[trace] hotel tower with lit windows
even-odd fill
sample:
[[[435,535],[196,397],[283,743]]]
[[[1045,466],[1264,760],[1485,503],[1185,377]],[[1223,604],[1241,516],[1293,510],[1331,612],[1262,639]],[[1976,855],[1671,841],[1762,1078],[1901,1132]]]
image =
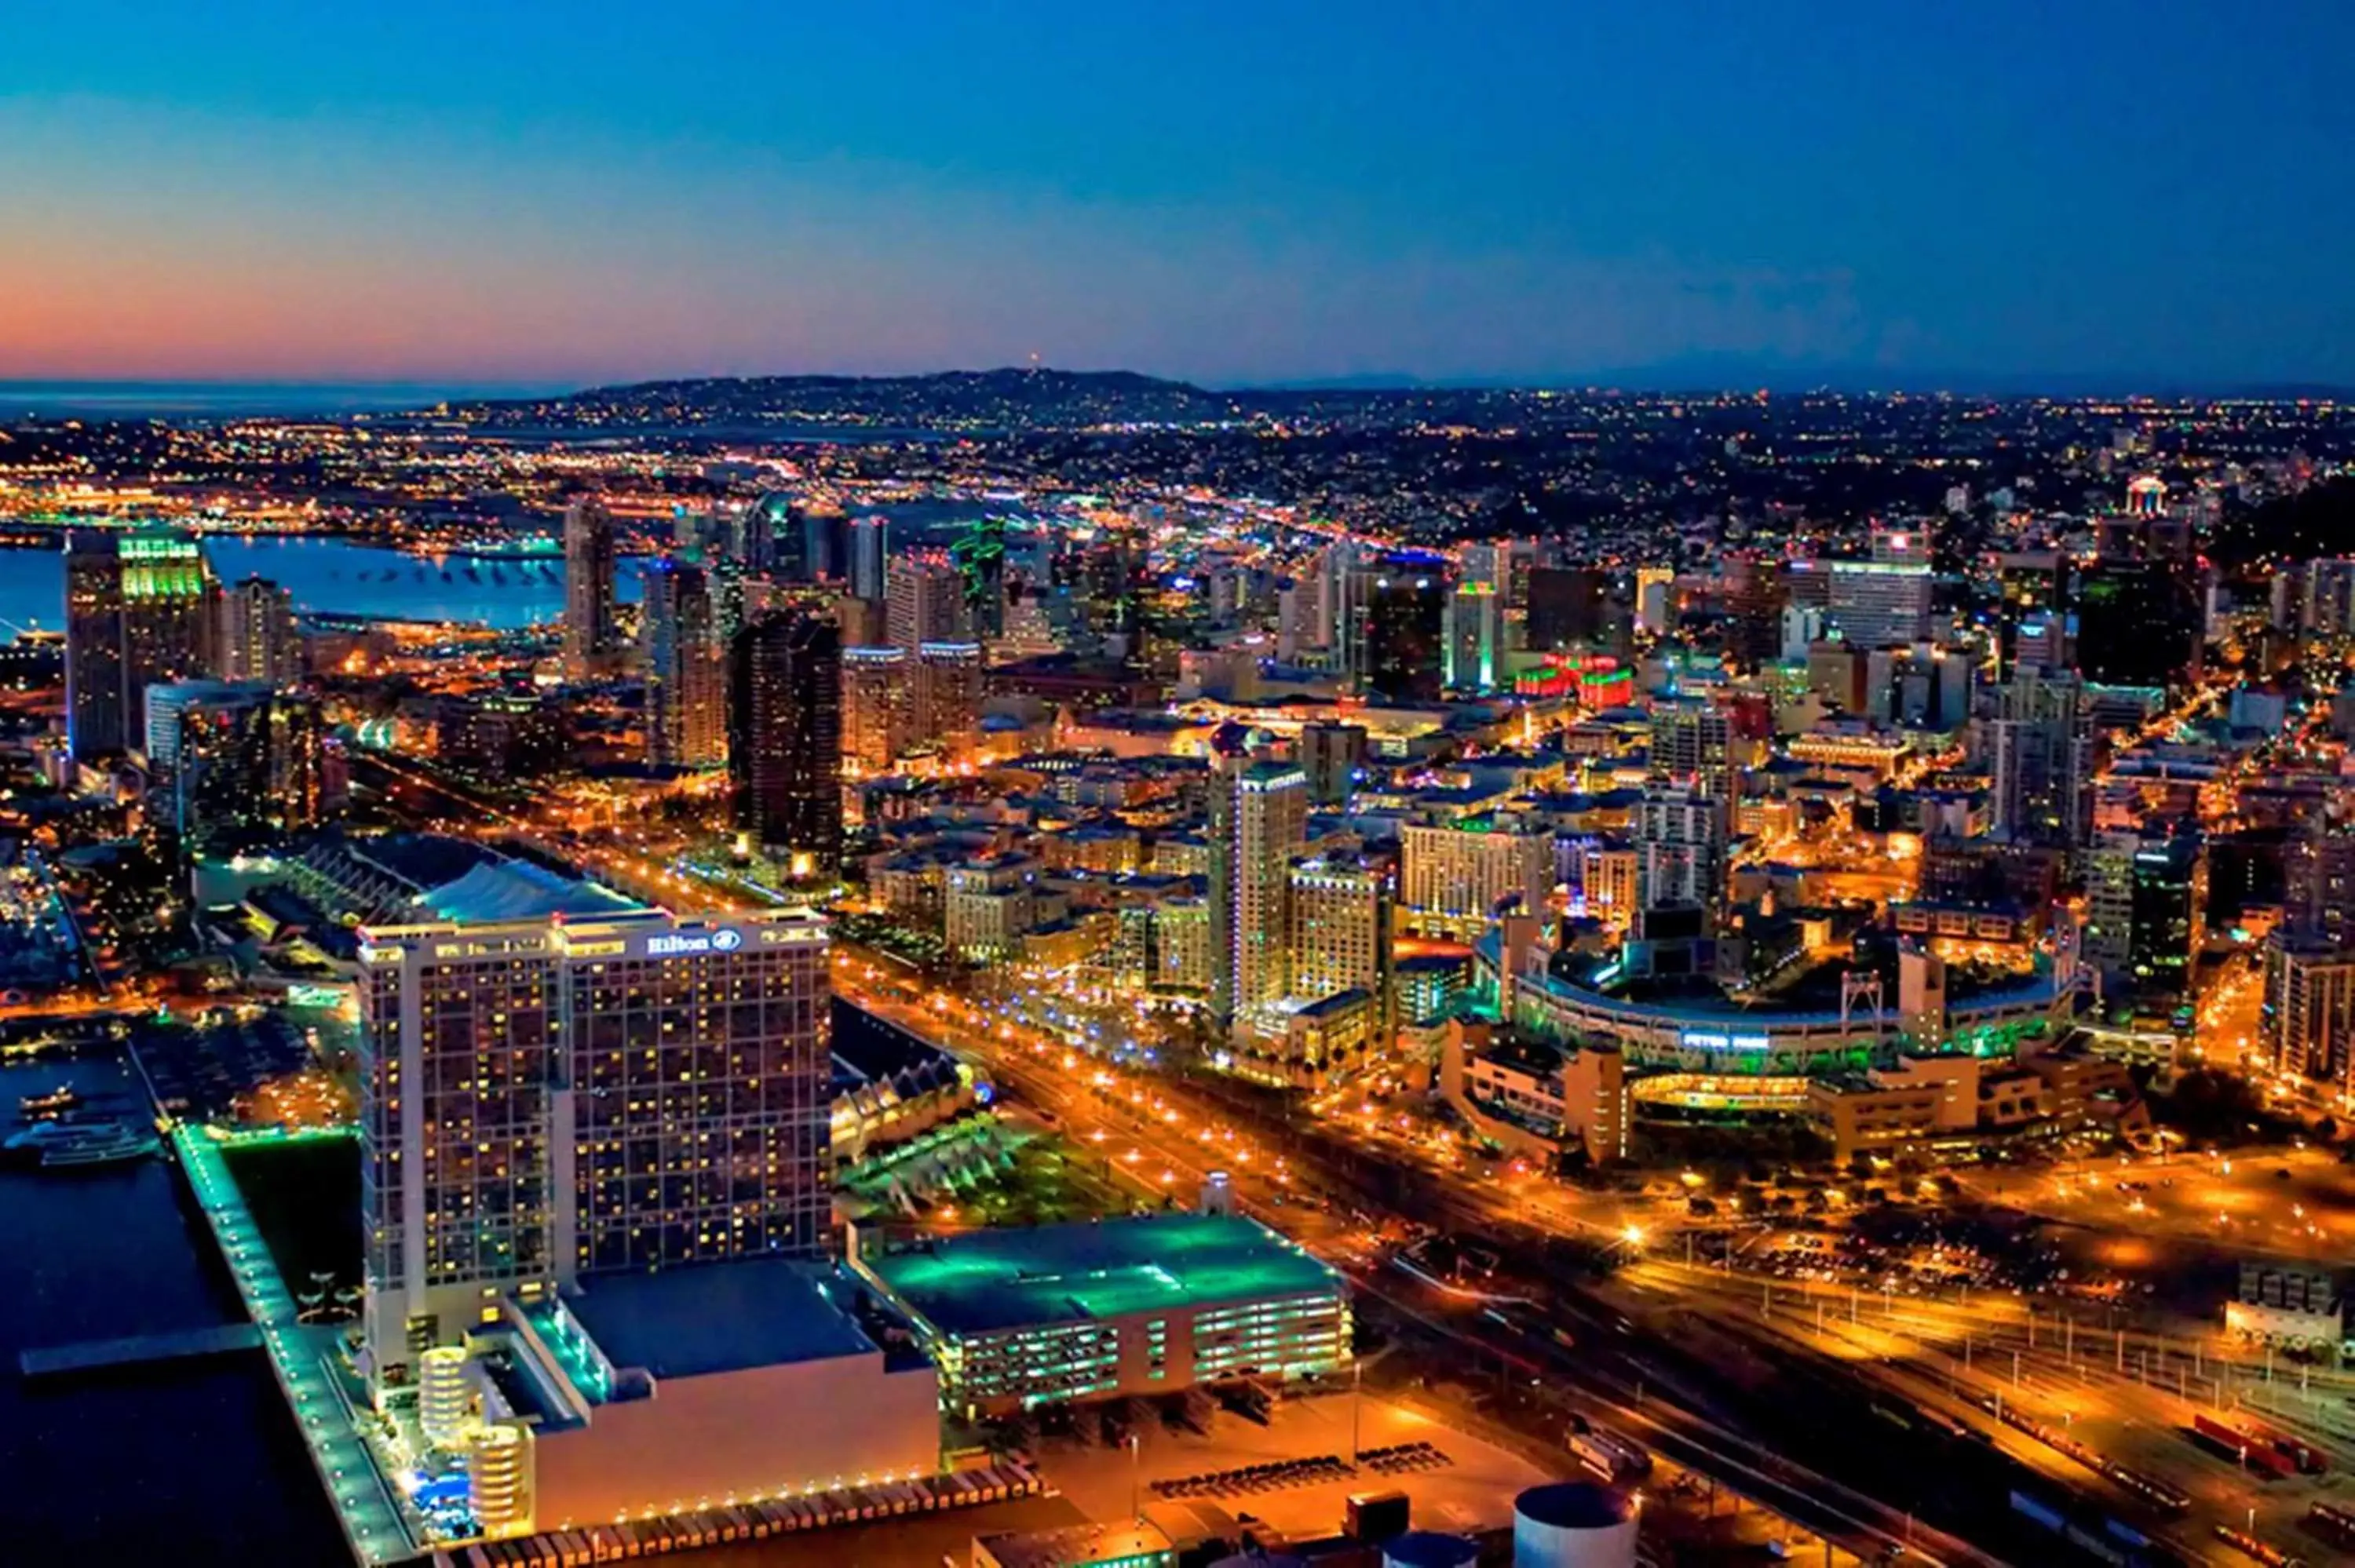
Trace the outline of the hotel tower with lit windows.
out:
[[[605,889],[512,862],[485,865],[424,896],[416,923],[372,925],[362,931],[364,1218],[368,1243],[365,1324],[371,1377],[379,1390],[407,1385],[421,1353],[584,1277],[728,1260],[820,1255],[830,1209],[824,1163],[828,1131],[827,940],[823,920],[803,911],[687,918],[634,905]]]

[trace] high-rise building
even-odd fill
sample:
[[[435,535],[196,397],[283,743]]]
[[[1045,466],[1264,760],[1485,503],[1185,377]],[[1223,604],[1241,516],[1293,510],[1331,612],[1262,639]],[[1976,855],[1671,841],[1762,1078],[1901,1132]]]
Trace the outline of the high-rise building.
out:
[[[1532,652],[1611,652],[1621,641],[1619,626],[1614,617],[1610,574],[1594,567],[1532,567],[1527,574],[1526,646]]]
[[[2355,1092],[2355,951],[2339,943],[2284,928],[2272,932],[2266,945],[2262,1022],[2275,1068]]]
[[[169,829],[179,852],[191,859],[222,857],[271,843],[287,832],[314,826],[324,817],[323,728],[315,699],[280,691],[265,682],[206,682],[155,684],[147,694],[144,751],[156,777],[149,795],[151,822]]]
[[[2103,561],[2085,572],[2078,583],[2076,647],[2078,667],[2088,680],[2105,686],[2162,687],[2181,683],[2199,666],[2202,624],[2199,598],[2180,564],[2158,560]]]
[[[567,578],[562,644],[564,675],[572,682],[594,680],[611,675],[621,651],[615,612],[616,553],[613,520],[602,499],[592,494],[577,497],[566,509],[563,535]]]
[[[447,767],[495,782],[505,783],[533,777],[558,766],[564,753],[564,728],[558,703],[542,693],[520,687],[506,687],[480,693],[442,694],[434,706],[435,753]]]
[[[823,1248],[830,1202],[824,1163],[828,1141],[827,950],[824,923],[803,912],[773,912],[718,918],[672,916],[524,862],[489,861],[420,897],[414,922],[362,928],[360,1130],[366,1274],[363,1321],[369,1373],[378,1390],[405,1384],[423,1351],[459,1341],[500,1298],[545,1299],[577,1277],[751,1257],[815,1255]]]
[[[2344,638],[2355,634],[2355,558],[2329,557],[2305,561],[2298,588],[2298,630],[2307,636],[2319,638]]]
[[[863,775],[889,773],[911,740],[915,737],[913,660],[904,648],[845,647],[842,655],[844,756]]]
[[[1647,788],[1638,803],[1633,836],[1636,858],[1636,891],[1642,908],[1694,907],[1714,911],[1722,900],[1725,876],[1726,816],[1721,801],[1698,790],[1678,788]]]
[[[915,705],[918,733],[951,753],[971,747],[978,738],[984,666],[981,645],[971,641],[927,641],[916,650]]]
[[[878,514],[854,518],[848,525],[848,584],[851,596],[873,603],[882,603],[887,598],[889,547],[889,517]]]
[[[2339,818],[2318,812],[2301,825],[2286,848],[2283,927],[2300,937],[2317,938],[2332,945],[2355,948],[2355,826]]]
[[[1444,578],[1433,575],[1383,572],[1362,590],[1360,620],[1354,630],[1360,642],[1350,662],[1359,685],[1370,701],[1397,705],[1426,705],[1442,701],[1446,676],[1444,629],[1448,594]]]
[[[1870,560],[1836,560],[1829,563],[1827,620],[1851,646],[1862,651],[1918,642],[1930,637],[1933,577],[1930,535],[1925,531],[1881,529],[1874,532]]]
[[[304,673],[290,591],[270,580],[255,575],[236,585],[218,589],[214,604],[213,660],[216,675],[226,681],[261,681],[276,686],[298,682]]]
[[[641,630],[645,649],[645,731],[648,763],[658,768],[688,770],[715,768],[725,762],[727,748],[727,670],[707,573],[696,566],[665,557],[651,564],[645,573]]]
[[[2208,866],[2204,842],[2195,829],[2101,834],[2088,858],[2087,920],[2083,938],[2083,956],[2113,985],[2129,990],[2139,1003],[2150,1008],[2179,1008],[2190,1003],[2198,956],[2203,942]]]
[[[2094,750],[2091,715],[2082,682],[2072,673],[2045,671],[2023,663],[2012,680],[1998,690],[1995,715],[1987,723],[1987,756],[1992,779],[1990,826],[1996,835],[2014,842],[2072,849],[2083,845],[2092,824],[2092,787]]]
[[[1346,806],[1366,765],[1369,736],[1363,726],[1313,721],[1301,726],[1296,757],[1308,779],[1311,801],[1318,805]]]
[[[1306,774],[1296,766],[1271,761],[1227,763],[1214,781],[1210,827],[1212,925],[1212,1018],[1224,1033],[1252,1027],[1290,995],[1288,906],[1289,865],[1305,846],[1308,798]]]
[[[1297,862],[1290,868],[1288,891],[1290,989],[1295,1000],[1313,1001],[1355,988],[1380,1001],[1390,996],[1392,882],[1389,866],[1353,856],[1326,855]]]
[[[1552,833],[1533,821],[1522,822],[1508,817],[1476,816],[1433,823],[1404,823],[1401,828],[1400,901],[1401,924],[1421,934],[1469,940],[1481,936],[1508,905],[1529,914],[1543,914],[1555,879]]]
[[[1738,793],[1732,721],[1726,712],[1710,704],[1689,699],[1664,699],[1654,705],[1649,716],[1649,770],[1655,780],[1688,783],[1731,808]]]
[[[745,625],[732,646],[730,764],[738,830],[767,853],[781,858],[794,879],[832,877],[839,871],[843,835],[840,641],[835,626],[813,615],[774,610]]]
[[[1446,663],[1445,684],[1459,692],[1484,694],[1497,689],[1504,648],[1503,599],[1493,585],[1483,581],[1469,581],[1460,584],[1447,600],[1445,637]]]
[[[67,695],[69,747],[77,761],[121,753],[140,742],[145,731],[145,693],[154,684],[198,677],[209,665],[208,573],[197,542],[178,535],[74,530],[66,538]]]
[[[935,550],[906,552],[890,561],[887,576],[888,600],[886,641],[914,654],[923,643],[969,641],[970,620],[966,614],[964,577],[945,552]]]

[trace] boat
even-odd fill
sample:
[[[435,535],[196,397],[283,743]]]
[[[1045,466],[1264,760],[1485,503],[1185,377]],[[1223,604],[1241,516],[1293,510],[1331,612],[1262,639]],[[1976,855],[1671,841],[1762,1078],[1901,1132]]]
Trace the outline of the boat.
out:
[[[47,1094],[20,1096],[19,1109],[27,1118],[37,1119],[49,1119],[79,1108],[82,1104],[81,1096],[69,1086],[61,1086]]]
[[[126,1162],[149,1157],[160,1149],[160,1139],[151,1128],[132,1122],[108,1119],[43,1121],[10,1137],[1,1148],[12,1160],[45,1170],[88,1168]]]

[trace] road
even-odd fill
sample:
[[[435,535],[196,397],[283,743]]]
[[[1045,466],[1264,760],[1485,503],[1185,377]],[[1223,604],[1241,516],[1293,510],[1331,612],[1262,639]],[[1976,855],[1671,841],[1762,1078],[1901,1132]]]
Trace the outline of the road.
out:
[[[1642,1436],[1665,1456],[1803,1523],[1860,1557],[1907,1551],[1914,1560],[1988,1568],[1999,1559],[1820,1473],[1715,1408],[1689,1367],[1656,1362],[1653,1339],[1576,1294],[1586,1247],[1558,1274],[1541,1273],[1529,1279],[1530,1298],[1546,1299],[1545,1325],[1495,1313],[1493,1298],[1425,1282],[1390,1265],[1383,1239],[1402,1223],[1485,1240],[1500,1255],[1526,1251],[1532,1234],[1497,1193],[1377,1159],[1337,1167],[1315,1130],[1244,1119],[1236,1107],[1206,1099],[1201,1085],[1130,1071],[1088,1056],[1008,1018],[986,1016],[957,999],[936,995],[919,1004],[887,989],[890,967],[847,947],[837,952],[837,986],[842,994],[985,1066],[1011,1097],[1045,1112],[1082,1146],[1094,1146],[1142,1184],[1182,1202],[1213,1170],[1227,1172],[1242,1209],[1345,1268],[1361,1289],[1462,1345],[1478,1365],[1530,1378],[1557,1418],[1574,1413]],[[1563,1346],[1546,1329],[1567,1325],[1575,1346]]]

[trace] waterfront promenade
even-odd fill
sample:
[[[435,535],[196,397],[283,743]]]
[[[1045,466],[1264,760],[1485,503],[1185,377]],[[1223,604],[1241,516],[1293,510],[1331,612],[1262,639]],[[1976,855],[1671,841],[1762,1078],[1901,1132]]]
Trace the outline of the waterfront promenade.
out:
[[[363,1568],[410,1561],[421,1552],[410,1523],[360,1435],[357,1412],[339,1371],[338,1328],[299,1324],[297,1308],[222,1156],[223,1143],[204,1128],[183,1124],[173,1128],[171,1140],[270,1361],[357,1559]]]

